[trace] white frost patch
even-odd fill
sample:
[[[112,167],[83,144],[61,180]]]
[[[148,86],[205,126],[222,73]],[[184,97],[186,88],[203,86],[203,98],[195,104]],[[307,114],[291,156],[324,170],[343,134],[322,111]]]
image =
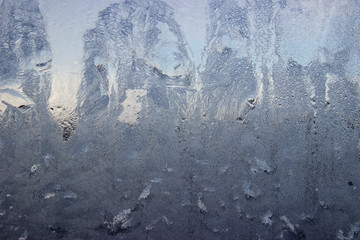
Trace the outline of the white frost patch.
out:
[[[279,218],[283,221],[290,232],[296,236],[297,236],[298,239],[303,239],[301,238],[305,237],[303,231],[304,230],[301,230],[299,225],[297,224],[292,224],[286,216],[282,216]]]
[[[268,173],[272,172],[273,169],[267,164],[265,160],[259,159],[255,157],[251,162],[251,171],[255,174],[259,172],[260,171],[264,171],[262,172]]]
[[[319,200],[320,207],[324,209],[328,209],[329,207],[329,205],[324,201]]]
[[[139,197],[139,200],[144,199],[145,199],[150,195],[150,191],[152,186],[150,185],[148,185],[142,192]]]
[[[310,222],[313,221],[314,217],[312,216],[314,215],[308,214],[303,213],[302,215],[301,213],[300,219],[306,222]]]
[[[170,221],[169,220],[164,214],[163,216],[157,219],[156,219],[150,223],[150,224],[145,227],[146,232],[147,231],[151,231],[157,223],[161,220],[168,226],[169,226],[174,222]]]
[[[344,236],[344,234],[343,230],[340,229],[337,234],[337,238],[335,239],[342,240],[350,240],[354,239],[355,235],[358,233],[360,233],[360,221],[359,221],[354,224],[356,225],[352,225],[350,230],[347,235],[348,236]]]
[[[146,90],[138,89],[127,89],[126,92],[126,98],[122,104],[123,108],[123,110],[118,119],[120,122],[124,122],[130,124],[137,124],[138,114],[141,110],[142,107],[141,102],[138,101],[140,97],[146,96],[147,92]]]
[[[119,225],[121,229],[125,229],[130,226],[130,222],[128,221],[128,217],[132,211],[129,207],[129,209],[126,209],[120,212],[118,215],[114,216],[112,222],[105,221],[104,224],[105,225],[111,230],[113,231],[116,230]]]
[[[27,240],[28,238],[28,234],[27,230],[25,230],[20,237],[19,240]]]
[[[0,105],[0,114],[3,114],[7,107],[7,105],[3,102],[5,102],[15,107],[18,107],[22,105],[33,105],[34,103],[31,98],[28,97],[22,90],[20,85],[15,84],[13,85],[9,85],[2,87],[0,87],[0,100],[1,98]]]
[[[0,210],[0,216],[4,216],[6,213],[6,211],[4,210]]]
[[[225,208],[225,206],[226,204],[224,200],[220,199],[219,202],[221,208]]]
[[[35,173],[38,169],[40,166],[40,164],[34,164],[30,169],[30,173]]]
[[[216,191],[214,187],[205,187],[203,190],[206,192],[215,192]]]
[[[252,214],[248,213],[246,213],[246,218],[251,219],[255,218],[254,217]]]
[[[206,207],[204,203],[201,198],[202,198],[203,193],[202,195],[201,191],[198,195],[198,202],[197,206],[199,207],[201,212],[208,212]]]
[[[159,219],[157,219],[155,220],[149,224],[150,225],[145,226],[145,230],[147,231],[151,231],[157,223],[158,223]]]
[[[163,179],[159,178],[154,178],[156,179],[152,179],[151,182],[154,183],[159,183],[163,181]]]
[[[265,225],[269,225],[271,226],[273,222],[272,221],[271,219],[273,215],[271,211],[267,211],[263,217],[261,218],[261,222]]]
[[[69,192],[64,195],[64,199],[77,199],[77,194],[73,192]]]
[[[329,91],[330,85],[331,84],[335,83],[336,81],[334,80],[336,80],[334,75],[330,74],[326,74],[325,90],[325,101],[329,103],[330,103]]]
[[[169,226],[174,222],[170,221],[169,220],[165,215],[164,215],[163,214],[162,219],[167,226]]]
[[[198,164],[205,166],[206,165],[214,165],[212,164],[211,164],[209,160],[208,159],[204,159],[200,160],[199,159],[195,159],[195,162]]]
[[[48,167],[49,167],[51,163],[54,159],[54,157],[50,154],[45,154],[47,155],[43,156],[43,160],[47,168]]]
[[[306,77],[305,76],[304,81],[306,87],[306,91],[310,99],[314,98],[315,96],[315,86],[311,79],[309,78],[311,77]]]
[[[229,168],[229,164],[226,165],[222,167],[220,167],[220,170],[219,168],[221,174],[225,174]]]
[[[247,181],[243,183],[243,192],[246,198],[249,199],[256,199],[259,195],[260,197],[261,192],[259,188],[254,184]]]
[[[257,88],[257,100],[258,104],[261,104],[262,102],[263,97],[264,93],[264,77],[262,72],[260,71],[258,71],[257,78],[257,83],[258,81]]]
[[[290,230],[291,232],[296,233],[296,231],[295,227],[286,216],[281,216],[280,218],[286,225]]]
[[[241,206],[239,202],[236,202],[235,207],[238,213],[242,216],[242,212],[243,212],[241,208]]]
[[[54,198],[55,197],[55,193],[48,193],[47,194],[46,193],[44,197],[45,199]]]
[[[162,171],[165,172],[170,172],[168,173],[173,172],[173,168],[169,168],[167,164],[168,163],[166,163]]]

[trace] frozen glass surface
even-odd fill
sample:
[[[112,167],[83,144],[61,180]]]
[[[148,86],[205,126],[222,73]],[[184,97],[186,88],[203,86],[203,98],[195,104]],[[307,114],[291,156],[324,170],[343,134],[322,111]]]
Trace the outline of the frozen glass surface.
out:
[[[132,1],[112,0],[0,0],[0,239],[310,239],[360,239],[360,100],[360,2],[355,0],[252,0],[136,0]]]

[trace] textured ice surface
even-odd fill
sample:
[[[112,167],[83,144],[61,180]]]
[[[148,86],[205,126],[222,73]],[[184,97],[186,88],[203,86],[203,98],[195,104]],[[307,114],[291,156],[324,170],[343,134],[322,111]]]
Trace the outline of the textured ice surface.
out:
[[[135,124],[137,123],[138,115],[141,110],[141,103],[139,100],[139,98],[146,95],[147,94],[146,90],[135,90],[130,89],[126,90],[126,98],[122,104],[123,108],[123,110],[119,116],[118,119],[119,121],[124,122],[131,124]]]
[[[360,4],[353,0],[310,1],[276,0],[237,1],[233,0],[127,0],[86,1],[24,0],[0,0],[0,239],[359,239],[360,127],[359,85],[360,81]]]

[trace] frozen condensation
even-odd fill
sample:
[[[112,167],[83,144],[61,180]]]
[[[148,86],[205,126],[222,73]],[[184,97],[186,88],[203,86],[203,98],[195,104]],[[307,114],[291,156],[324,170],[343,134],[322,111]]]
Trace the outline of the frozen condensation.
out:
[[[0,0],[0,239],[358,239],[360,234],[359,216],[360,152],[360,2],[353,0],[255,0],[76,0]]]

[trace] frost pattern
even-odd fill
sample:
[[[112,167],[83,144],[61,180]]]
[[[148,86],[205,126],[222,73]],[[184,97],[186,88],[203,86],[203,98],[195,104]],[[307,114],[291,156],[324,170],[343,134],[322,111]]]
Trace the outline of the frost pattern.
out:
[[[59,56],[63,56],[54,41],[51,23],[40,10],[38,0],[0,0],[0,239],[108,239],[335,239],[356,239],[359,234],[358,216],[359,182],[360,117],[359,104],[360,48],[359,43],[360,3],[349,0],[313,1],[275,0],[264,1],[205,0],[200,4],[171,0],[105,0],[95,19],[88,1],[71,2],[61,1],[62,16],[69,16],[74,8],[84,5],[84,13],[77,17],[84,22],[92,22],[74,45],[84,43],[79,50],[81,57],[68,65],[77,64],[77,72],[59,73]],[[206,27],[206,37],[198,41],[205,45],[201,52],[189,29],[196,29],[199,22]],[[196,15],[199,9],[200,21],[186,22],[189,11]],[[52,1],[39,0],[43,10],[51,9]],[[74,86],[66,99],[54,99],[70,87]],[[70,85],[59,90],[59,82]],[[73,85],[69,77],[75,74]],[[65,18],[60,24],[68,24]]]

